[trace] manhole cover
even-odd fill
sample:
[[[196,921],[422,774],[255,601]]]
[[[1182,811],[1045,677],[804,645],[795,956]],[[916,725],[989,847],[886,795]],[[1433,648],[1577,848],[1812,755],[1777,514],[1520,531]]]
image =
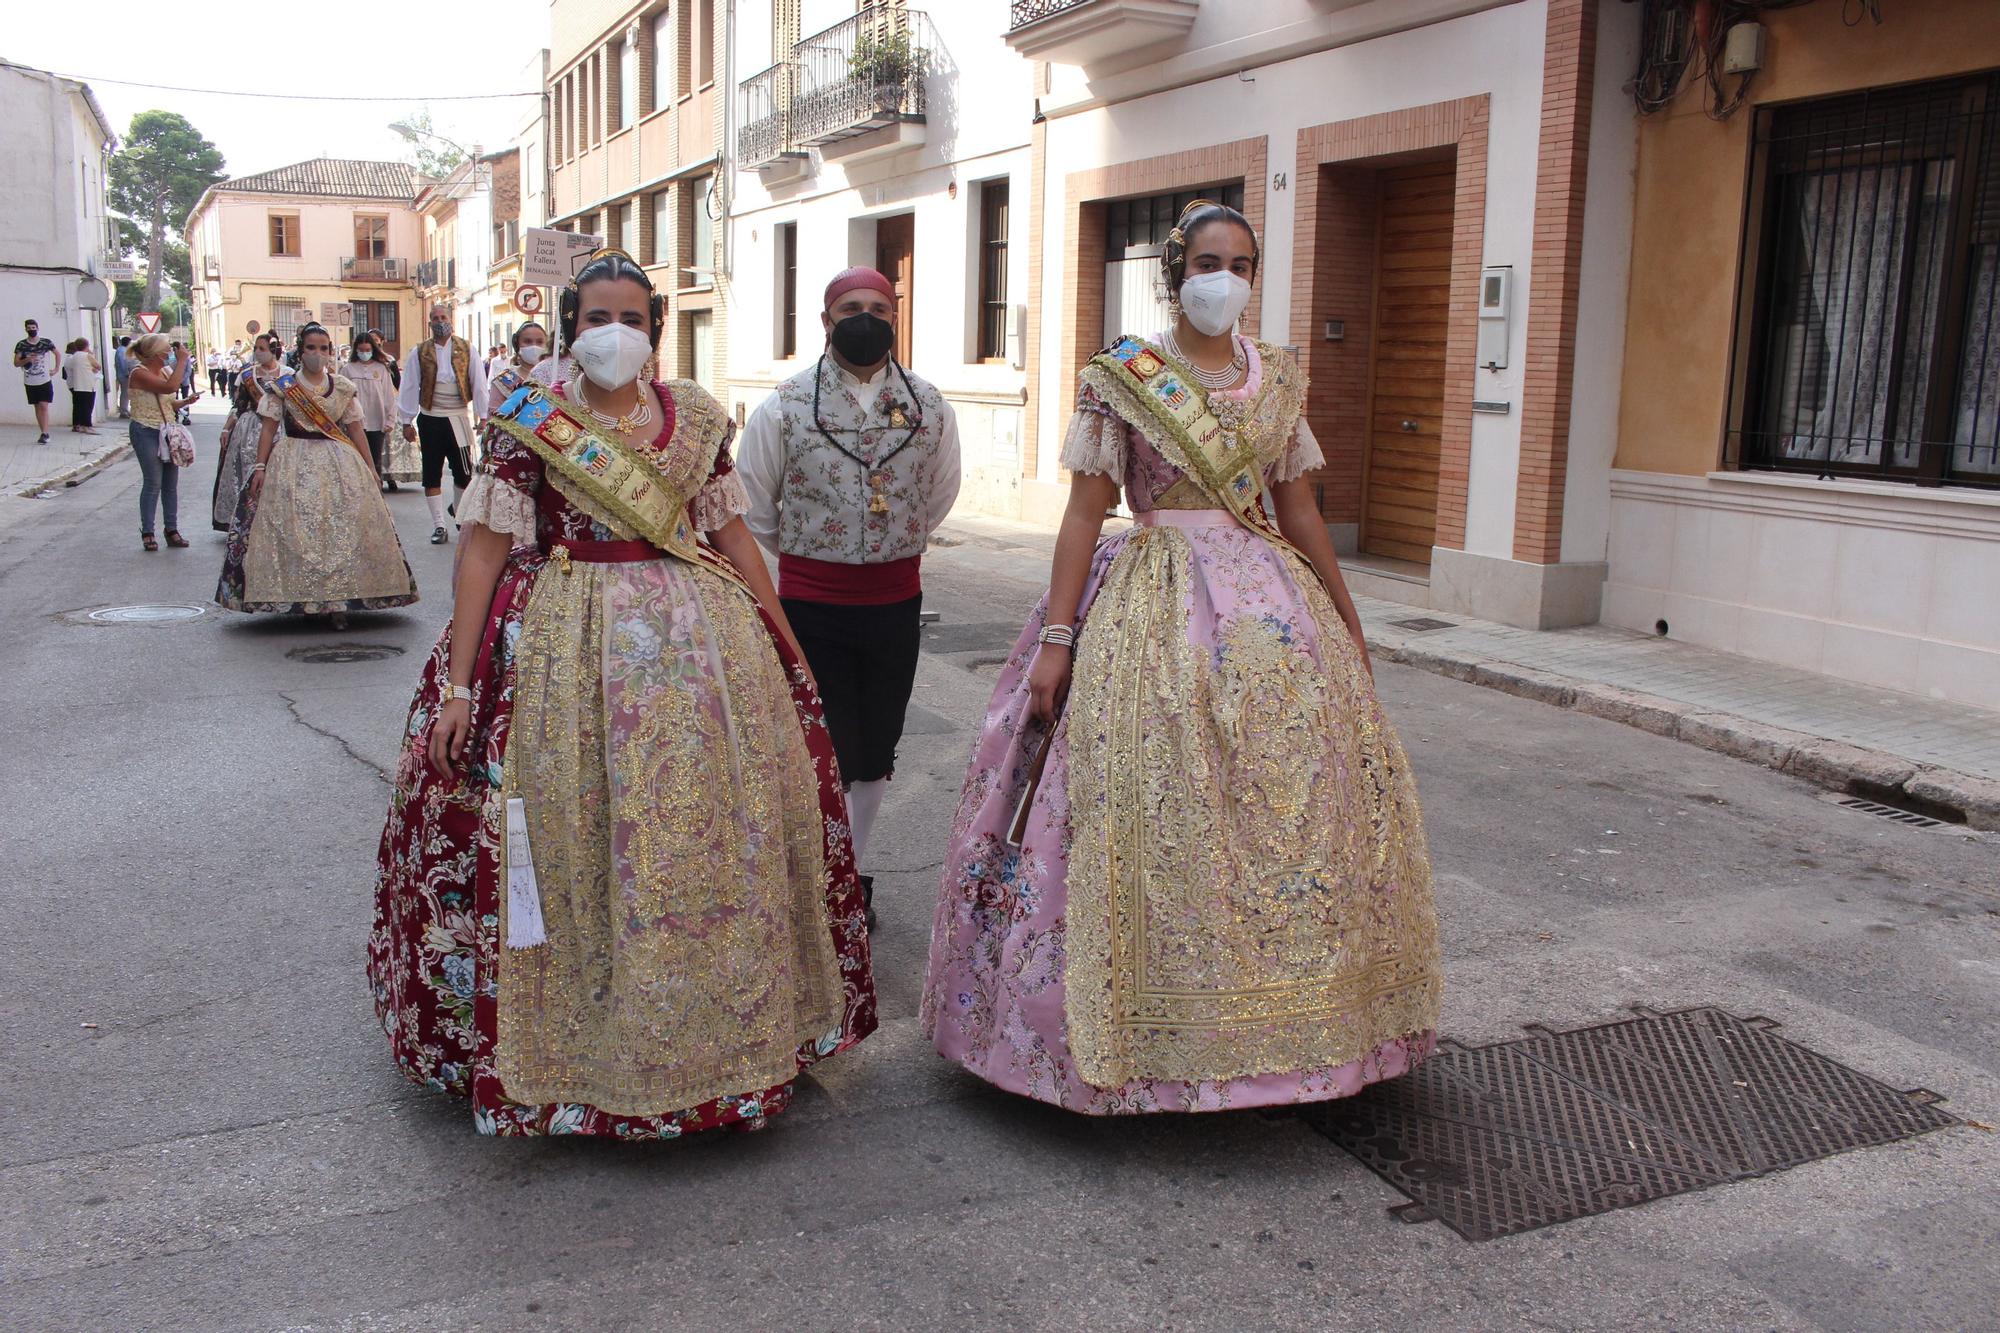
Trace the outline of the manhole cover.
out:
[[[1456,627],[1456,623],[1434,618],[1422,617],[1389,622],[1392,626],[1416,632],[1425,632]]]
[[[1960,1123],[1936,1107],[1934,1093],[1902,1092],[1775,1034],[1768,1020],[1743,1020],[1717,1008],[1697,1008],[1472,1048],[1447,1043],[1415,1072],[1345,1100],[1301,1109],[1302,1117],[1414,1201],[1397,1211],[1407,1221],[1439,1220],[1469,1241],[1492,1239],[1710,1186],[1756,1177],[1850,1149],[1883,1144]]]
[[[337,664],[375,661],[403,655],[405,649],[390,645],[366,644],[338,644],[295,648],[286,654],[289,659],[316,664]]]
[[[198,605],[174,604],[148,604],[99,608],[86,613],[84,619],[91,623],[123,625],[150,625],[181,622],[198,619],[206,615],[206,609]]]

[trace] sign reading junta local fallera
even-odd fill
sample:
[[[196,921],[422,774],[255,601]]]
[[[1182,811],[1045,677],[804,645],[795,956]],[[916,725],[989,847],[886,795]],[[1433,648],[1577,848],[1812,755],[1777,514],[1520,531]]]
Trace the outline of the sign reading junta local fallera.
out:
[[[563,287],[568,285],[594,252],[603,246],[603,237],[548,229],[528,229],[523,234],[522,283],[539,286]]]

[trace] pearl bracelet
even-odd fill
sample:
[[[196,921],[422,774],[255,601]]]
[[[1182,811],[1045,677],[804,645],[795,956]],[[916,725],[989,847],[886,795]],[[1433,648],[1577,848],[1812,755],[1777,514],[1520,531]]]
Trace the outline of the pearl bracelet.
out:
[[[1075,629],[1068,625],[1052,624],[1044,627],[1038,635],[1038,642],[1045,645],[1051,644],[1073,649],[1075,644]]]

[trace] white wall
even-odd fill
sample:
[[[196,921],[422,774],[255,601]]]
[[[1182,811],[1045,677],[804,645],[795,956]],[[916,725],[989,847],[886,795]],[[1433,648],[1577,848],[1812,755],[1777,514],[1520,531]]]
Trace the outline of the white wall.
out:
[[[1640,11],[1623,0],[1600,0],[1566,477],[1563,510],[1562,561],[1606,560],[1611,507],[1610,477],[1616,448],[1630,268],[1637,147],[1637,114],[1625,85],[1637,61]]]
[[[1268,171],[1295,174],[1297,132],[1310,126],[1486,93],[1490,98],[1484,263],[1514,266],[1516,301],[1508,369],[1478,372],[1473,396],[1513,401],[1510,414],[1474,416],[1466,546],[1475,553],[1511,558],[1519,455],[1520,388],[1526,353],[1526,293],[1529,287],[1546,4],[1529,0],[1245,71],[1254,82],[1234,75],[1049,120],[1043,242],[1041,365],[1059,367],[1066,316],[1063,303],[1064,179],[1070,173],[1260,135],[1267,136]],[[1290,342],[1296,192],[1269,189],[1266,196],[1261,337],[1280,343]],[[1070,403],[1069,386],[1049,385],[1039,402],[1040,481],[1055,482],[1058,450]]]

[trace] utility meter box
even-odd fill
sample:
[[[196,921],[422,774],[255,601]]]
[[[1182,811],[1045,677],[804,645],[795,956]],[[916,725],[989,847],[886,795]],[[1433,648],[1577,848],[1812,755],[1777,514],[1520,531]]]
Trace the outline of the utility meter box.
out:
[[[1482,271],[1478,316],[1476,358],[1478,366],[1488,369],[1502,369],[1507,366],[1511,324],[1512,266],[1491,266]]]

